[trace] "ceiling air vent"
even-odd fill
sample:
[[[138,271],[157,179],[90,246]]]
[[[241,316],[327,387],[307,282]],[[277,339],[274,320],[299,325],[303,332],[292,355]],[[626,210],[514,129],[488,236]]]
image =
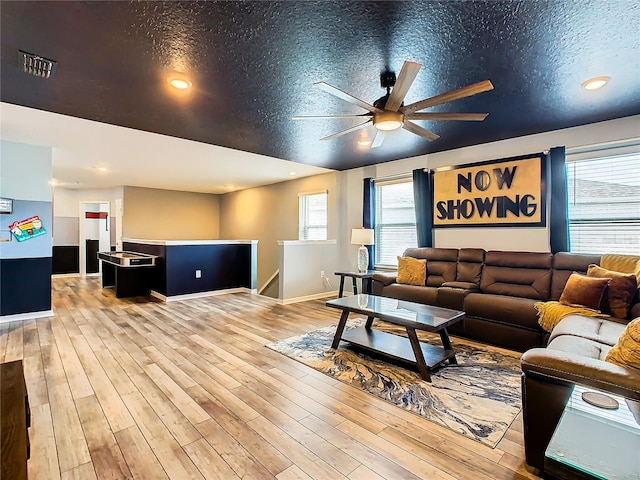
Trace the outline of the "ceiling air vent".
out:
[[[54,73],[57,62],[34,54],[18,50],[18,54],[19,62],[23,64],[23,72],[44,78],[50,78]]]

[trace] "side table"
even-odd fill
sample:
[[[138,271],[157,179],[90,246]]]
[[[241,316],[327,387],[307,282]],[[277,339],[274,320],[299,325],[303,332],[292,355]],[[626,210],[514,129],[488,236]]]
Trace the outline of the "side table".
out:
[[[357,278],[360,278],[362,283],[362,293],[371,294],[372,292],[372,278],[375,271],[371,270],[368,270],[364,272],[342,271],[338,271],[334,272],[335,275],[340,276],[339,295],[338,293],[339,298],[343,296],[344,290],[344,285],[345,277],[352,277],[353,294],[356,295],[358,294],[357,285]]]
[[[618,401],[619,407],[613,411],[587,404],[582,398],[582,393],[592,390],[576,384],[545,453],[545,478],[590,480],[595,479],[622,479],[633,480],[640,479],[640,425],[631,411],[625,398],[608,393],[605,394]]]

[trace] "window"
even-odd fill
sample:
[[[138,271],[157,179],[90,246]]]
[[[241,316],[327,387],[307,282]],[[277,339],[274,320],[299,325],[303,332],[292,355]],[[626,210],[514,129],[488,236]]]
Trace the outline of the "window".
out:
[[[609,253],[638,254],[640,248],[640,154],[632,154],[584,160],[567,161],[567,170],[571,251],[579,253],[591,253],[596,254]]]
[[[325,190],[324,192],[305,194],[299,194],[299,240],[327,240],[327,199],[328,195]]]
[[[413,184],[410,178],[404,178],[400,180],[390,181],[375,181],[375,266],[397,266],[397,256],[401,256],[406,248],[417,247],[417,236],[413,190]]]

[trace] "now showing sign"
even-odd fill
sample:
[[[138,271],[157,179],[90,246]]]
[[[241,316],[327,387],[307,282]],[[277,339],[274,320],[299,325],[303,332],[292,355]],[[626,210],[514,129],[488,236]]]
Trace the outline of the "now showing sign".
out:
[[[542,153],[534,156],[514,158],[457,167],[455,169],[435,172],[433,176],[434,212],[434,227],[499,226],[544,226],[546,218],[546,197],[544,175],[545,157]]]

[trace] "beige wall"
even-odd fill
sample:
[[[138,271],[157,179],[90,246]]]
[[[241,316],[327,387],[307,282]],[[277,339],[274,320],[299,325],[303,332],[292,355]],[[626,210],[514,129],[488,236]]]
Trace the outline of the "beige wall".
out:
[[[128,238],[172,240],[192,240],[219,239],[219,216],[220,195],[167,190],[145,188],[125,186],[123,201],[123,237]]]
[[[220,239],[258,239],[258,288],[262,287],[269,278],[278,268],[278,240],[298,240],[298,194],[324,190],[328,190],[328,239],[335,239],[338,231],[337,188],[337,173],[329,173],[225,194],[220,199]]]

